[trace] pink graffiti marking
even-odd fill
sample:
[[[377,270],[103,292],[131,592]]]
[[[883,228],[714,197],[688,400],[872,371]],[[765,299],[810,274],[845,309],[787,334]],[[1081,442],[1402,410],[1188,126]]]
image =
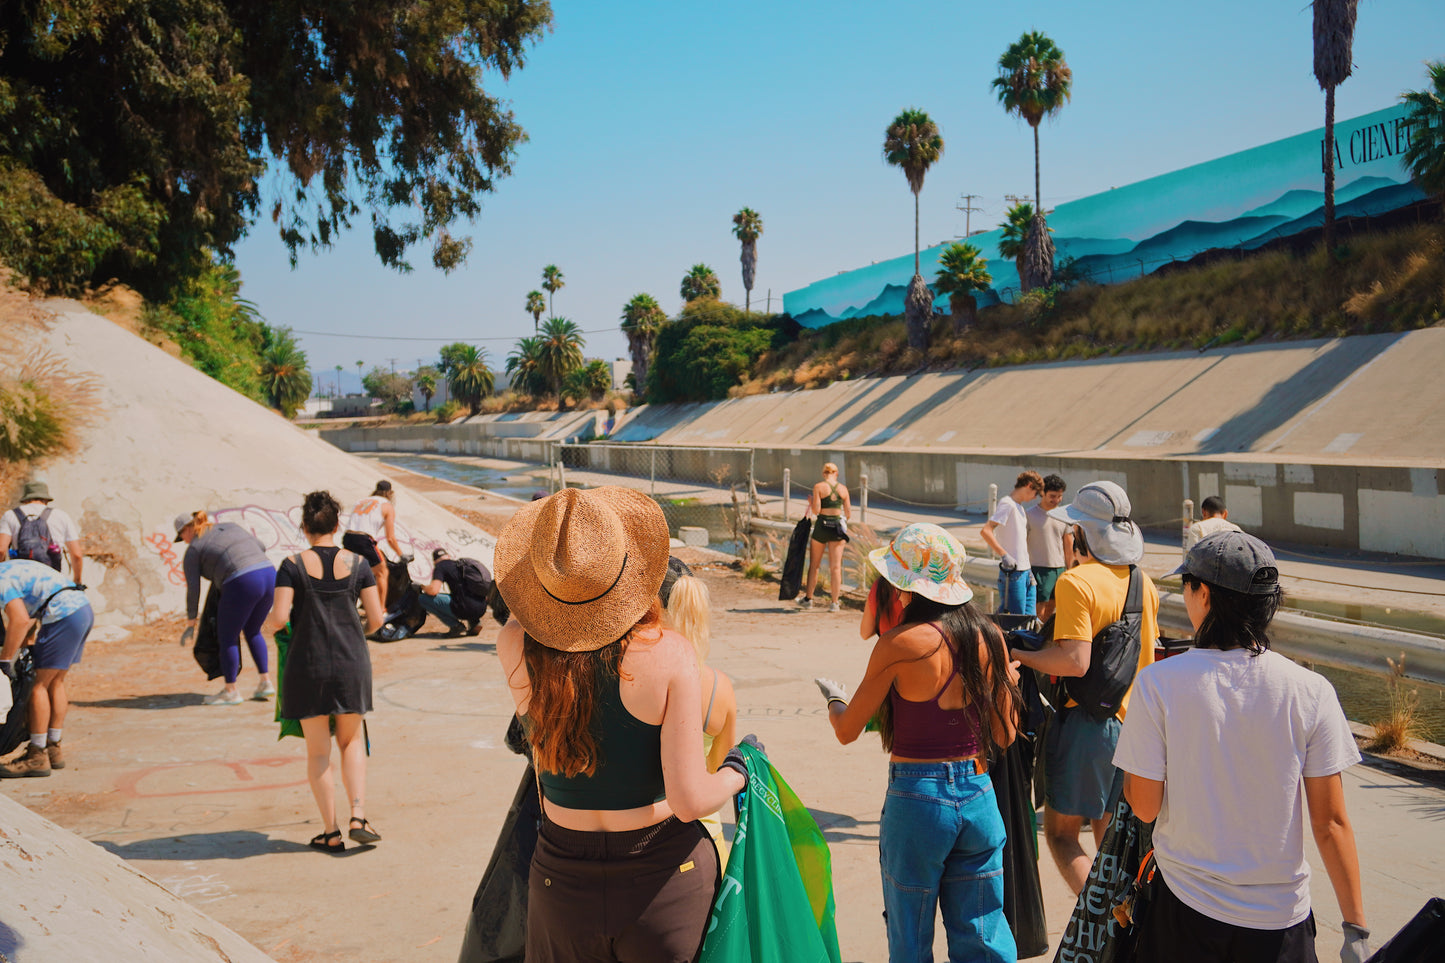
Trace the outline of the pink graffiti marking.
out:
[[[158,798],[274,790],[303,785],[307,782],[305,776],[291,781],[258,783],[252,768],[276,769],[299,764],[302,760],[297,757],[271,757],[251,760],[233,761],[216,760],[162,764],[141,769],[121,777],[116,784],[116,791],[131,798]],[[229,770],[238,785],[212,789],[191,789],[169,790],[157,776],[188,768],[197,769],[196,773],[186,775],[188,785],[194,785],[195,780],[207,771]],[[142,791],[141,784],[147,780],[162,782],[153,791]]]

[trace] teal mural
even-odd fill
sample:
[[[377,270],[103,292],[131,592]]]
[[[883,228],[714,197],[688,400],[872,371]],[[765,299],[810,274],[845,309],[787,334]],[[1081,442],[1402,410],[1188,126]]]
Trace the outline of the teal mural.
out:
[[[1323,130],[1318,129],[1060,205],[1050,215],[1058,261],[1072,256],[1079,271],[1098,284],[1132,279],[1211,249],[1253,250],[1268,242],[1323,224],[1323,196],[1320,166]],[[1425,198],[1409,179],[1399,159],[1411,136],[1404,105],[1397,105],[1336,124],[1336,217],[1379,215]],[[912,259],[906,255],[819,281],[784,295],[784,309],[804,326],[819,327],[850,318],[903,313],[904,294],[913,272]],[[1014,298],[1020,288],[1015,264],[998,253],[1000,229],[968,237],[985,255],[995,286],[978,297],[979,307]],[[944,244],[922,251],[922,275],[931,282]],[[936,310],[947,310],[946,296],[935,299]]]

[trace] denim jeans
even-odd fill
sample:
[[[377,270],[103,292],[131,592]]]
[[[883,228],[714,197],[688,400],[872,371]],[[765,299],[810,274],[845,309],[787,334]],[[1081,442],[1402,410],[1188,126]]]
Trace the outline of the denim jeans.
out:
[[[892,763],[880,831],[880,859],[890,961],[894,963],[931,963],[935,919],[941,909],[950,961],[1016,961],[1016,944],[1003,912],[1003,849],[1007,835],[989,777],[975,774],[973,761],[926,763]]]
[[[1000,568],[998,578],[998,591],[999,597],[998,612],[1002,614],[1036,615],[1036,596],[1037,584],[1031,569],[1025,568],[1009,572]]]
[[[458,629],[463,628],[462,622],[455,617],[451,609],[451,599],[448,593],[438,593],[435,597],[422,592],[419,596],[420,603],[424,610],[440,619],[449,629]]]

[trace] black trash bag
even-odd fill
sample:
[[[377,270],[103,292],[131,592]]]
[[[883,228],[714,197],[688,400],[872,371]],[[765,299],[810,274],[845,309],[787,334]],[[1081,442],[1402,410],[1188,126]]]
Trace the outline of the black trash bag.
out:
[[[1441,958],[1441,948],[1445,946],[1445,900],[1437,897],[1429,900],[1425,905],[1401,930],[1382,945],[1369,959],[1368,963],[1437,963]]]
[[[208,589],[199,620],[196,628],[192,653],[195,660],[209,681],[224,675],[221,665],[219,638],[219,603],[222,589],[212,584]]]
[[[1134,944],[1140,923],[1148,909],[1149,890],[1137,891],[1134,884],[1142,864],[1152,851],[1152,825],[1136,819],[1121,792],[1113,809],[1113,817],[1100,844],[1084,887],[1077,900],[1053,963],[1117,963],[1132,960]],[[1116,917],[1114,909],[1128,901],[1135,925],[1127,926]]]
[[[458,963],[521,963],[524,958],[530,864],[536,846],[541,816],[537,785],[533,768],[529,765],[524,772],[480,883],[475,893]]]
[[[409,570],[409,558],[398,561],[386,559],[385,563],[388,567],[388,596],[384,603],[386,610],[384,624],[372,635],[373,640],[381,642],[397,642],[414,635],[426,621],[427,615],[420,602],[420,588],[412,581]]]
[[[791,536],[783,567],[778,598],[782,601],[793,601],[803,589],[803,575],[808,553],[811,528],[809,519],[805,516],[797,523]]]
[[[1043,955],[1049,950],[1049,942],[1038,864],[1038,831],[1036,815],[1032,802],[1033,738],[1021,732],[1011,747],[995,760],[989,771],[1007,835],[1004,851],[1004,912],[1014,936],[1019,959]]]
[[[7,755],[29,739],[28,706],[35,683],[35,673],[33,657],[30,647],[21,649],[13,664],[15,679],[9,681],[12,697],[12,705],[0,729],[0,756]]]

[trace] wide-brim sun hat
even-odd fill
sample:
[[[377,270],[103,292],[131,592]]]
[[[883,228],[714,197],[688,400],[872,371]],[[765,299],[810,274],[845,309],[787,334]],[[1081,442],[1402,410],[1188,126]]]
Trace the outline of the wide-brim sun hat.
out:
[[[873,567],[896,589],[917,594],[944,605],[959,605],[972,600],[973,591],[964,579],[963,572],[966,556],[964,548],[953,536],[937,525],[929,523],[913,523],[900,530],[888,545],[870,552],[868,558]]]
[[[495,551],[495,584],[510,610],[530,636],[550,648],[567,652],[597,651],[623,637],[656,600],[669,562],[669,530],[661,507],[645,493],[617,486],[605,486],[593,489],[566,489],[518,510],[499,537]]]
[[[1144,556],[1144,541],[1141,528],[1130,517],[1131,505],[1126,492],[1116,483],[1104,480],[1082,486],[1071,503],[1050,510],[1049,516],[1080,526],[1084,530],[1090,554],[1101,562],[1111,565],[1136,565]]]

